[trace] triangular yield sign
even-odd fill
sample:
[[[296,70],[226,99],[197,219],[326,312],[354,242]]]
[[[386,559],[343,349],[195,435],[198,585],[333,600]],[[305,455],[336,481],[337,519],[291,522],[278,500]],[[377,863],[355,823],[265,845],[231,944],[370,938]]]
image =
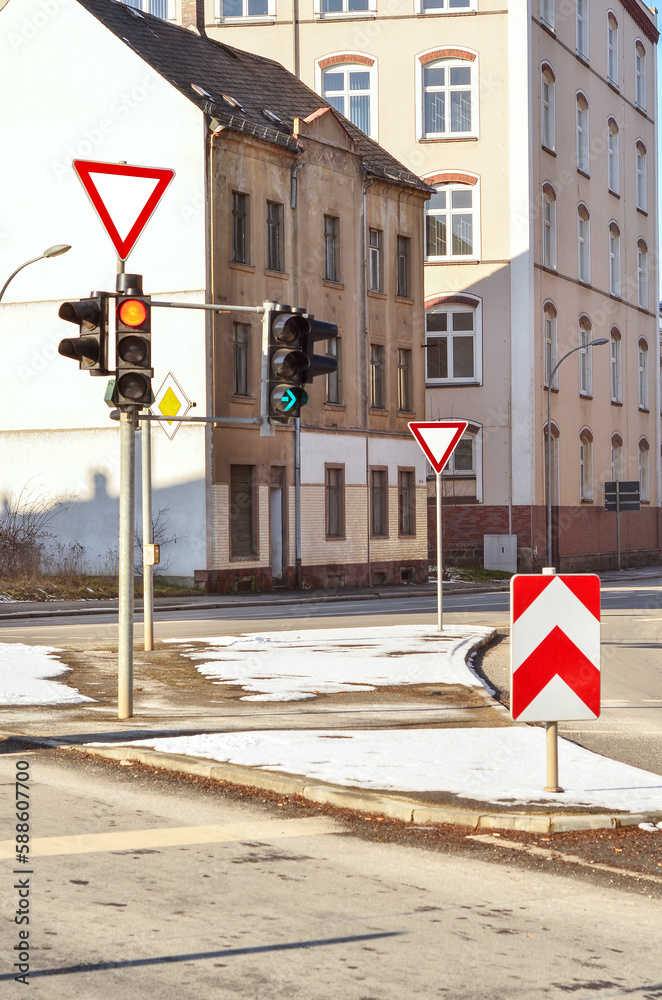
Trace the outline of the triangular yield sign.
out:
[[[446,465],[468,425],[468,421],[437,421],[433,422],[411,422],[407,425],[418,442],[431,465],[436,473],[441,473]]]
[[[74,160],[72,165],[113,244],[119,259],[126,260],[151,217],[164,192],[176,174],[173,169],[148,167],[125,164],[78,160]]]

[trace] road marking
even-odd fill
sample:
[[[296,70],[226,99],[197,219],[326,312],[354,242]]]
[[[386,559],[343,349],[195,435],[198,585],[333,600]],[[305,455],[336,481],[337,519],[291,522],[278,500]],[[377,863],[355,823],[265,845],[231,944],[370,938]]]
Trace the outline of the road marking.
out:
[[[303,819],[278,820],[199,826],[132,830],[56,837],[33,838],[30,842],[30,856],[48,856],[98,852],[127,851],[152,848],[263,839],[269,840],[292,837],[313,836],[337,833],[340,829],[339,824],[324,817],[301,818]],[[16,859],[16,840],[0,841],[0,859]]]
[[[662,882],[661,876],[638,873],[608,865],[586,861],[580,857],[554,850],[493,837],[490,833],[485,835],[468,835],[467,839],[525,853],[530,855],[568,862],[595,870],[599,870],[643,880],[654,882],[658,884]]]

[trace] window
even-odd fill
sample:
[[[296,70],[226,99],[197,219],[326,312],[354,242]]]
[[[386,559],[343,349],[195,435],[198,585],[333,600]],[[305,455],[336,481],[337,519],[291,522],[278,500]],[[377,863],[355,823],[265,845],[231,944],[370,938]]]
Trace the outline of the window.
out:
[[[381,537],[387,537],[389,533],[388,528],[388,473],[386,469],[372,469],[370,474],[371,478],[371,535]]]
[[[328,14],[348,14],[366,12],[372,8],[369,5],[369,0],[320,0],[319,12],[323,15]]]
[[[324,70],[322,74],[322,95],[331,105],[365,133],[371,136],[371,107],[373,70],[367,66],[348,63],[346,66],[334,65],[332,69]]]
[[[449,260],[455,258],[477,258],[474,234],[478,232],[477,216],[478,206],[478,193],[475,187],[462,184],[446,184],[437,188],[434,195],[426,203],[426,261]]]
[[[439,12],[440,11],[465,10],[472,10],[476,8],[475,0],[420,0],[420,12],[425,13],[429,11]]]
[[[618,23],[614,14],[609,11],[607,19],[607,77],[609,82],[618,87]]]
[[[544,386],[549,386],[551,374],[557,363],[558,359],[557,320],[557,311],[555,307],[550,301],[544,304],[543,319],[544,355]],[[558,389],[558,370],[554,375],[552,386],[553,389]]]
[[[257,536],[256,466],[250,465],[230,465],[230,558],[248,558],[258,555]]]
[[[472,115],[474,101],[475,73],[475,63],[467,60],[446,59],[428,63],[422,66],[423,116],[422,134],[424,138],[439,138],[474,134],[475,130]]]
[[[639,452],[638,456],[639,464],[639,472],[640,498],[642,502],[650,502],[650,474],[649,451],[649,442],[643,437],[639,443]]]
[[[643,309],[648,309],[648,256],[647,245],[643,239],[639,239],[637,245],[637,276],[638,306]]]
[[[592,339],[592,329],[590,320],[585,316],[580,319],[579,330],[579,387],[580,395],[587,396],[591,396],[592,392],[592,348],[588,345]]]
[[[578,280],[583,283],[590,284],[591,278],[590,251],[590,216],[587,208],[584,204],[580,204],[578,208]]]
[[[383,292],[383,231],[375,229],[369,229],[369,290]]]
[[[398,525],[399,535],[412,536],[416,534],[416,498],[415,475],[414,470],[407,470],[399,469],[398,474]]]
[[[610,191],[616,194],[619,193],[619,130],[616,122],[612,117],[608,121],[608,132],[607,136],[608,150],[608,186]]]
[[[548,64],[544,64],[542,69],[541,82],[541,138],[542,144],[547,150],[555,151],[555,79],[552,69]]]
[[[617,297],[621,296],[621,278],[620,255],[620,231],[616,223],[612,222],[609,227],[609,252],[610,274],[610,294]]]
[[[397,296],[404,297],[410,297],[411,293],[410,280],[410,256],[411,241],[409,237],[397,236]]]
[[[326,401],[330,403],[342,404],[342,355],[341,338],[335,337],[327,340],[327,348],[326,352],[327,356],[335,357],[337,361],[337,369],[327,375],[327,390]]]
[[[540,16],[542,21],[549,27],[553,29],[555,25],[555,0],[541,0],[540,9]]]
[[[647,212],[647,176],[646,147],[640,139],[636,144],[636,207],[643,212]]]
[[[617,433],[612,435],[611,444],[611,481],[623,481],[623,454],[622,450],[623,444],[621,436]]]
[[[546,423],[544,429],[544,465],[545,473],[544,492],[546,504],[558,505],[559,497],[559,431],[556,425],[552,422],[551,431],[551,442]],[[551,491],[549,488],[551,478]]]
[[[638,403],[639,409],[648,411],[649,407],[649,388],[648,365],[648,345],[645,339],[641,338],[638,344]]]
[[[267,261],[266,266],[268,270],[284,271],[283,236],[283,228],[284,206],[267,200]]]
[[[371,408],[385,409],[385,349],[383,345],[371,344],[370,351],[371,400]]]
[[[233,394],[241,396],[250,396],[250,325],[242,323],[233,323]]]
[[[576,0],[576,50],[579,55],[588,60],[588,0]]]
[[[456,304],[451,305],[426,313],[426,336],[427,382],[431,384],[440,384],[454,382],[476,382],[479,378],[478,372],[477,331],[477,310],[469,306]]]
[[[611,401],[619,404],[622,400],[622,373],[621,350],[621,334],[617,327],[612,327],[610,334],[610,377]]]
[[[340,282],[340,273],[339,218],[325,215],[324,218],[324,276],[326,280]]]
[[[543,266],[552,269],[556,269],[557,263],[556,207],[556,196],[552,185],[547,183],[543,187],[542,197],[543,205]]]
[[[580,447],[579,451],[580,459],[580,500],[585,502],[588,501],[593,501],[593,436],[589,429],[584,429],[580,435]]]
[[[345,538],[345,471],[343,465],[325,465],[325,509],[326,535],[327,539]]]
[[[249,250],[249,196],[238,192],[232,192],[232,260],[241,263],[248,263],[250,259]]]
[[[635,48],[635,103],[640,109],[645,110],[646,106],[646,54],[643,44],[637,40]]]
[[[270,13],[268,4],[268,0],[220,0],[221,14],[222,19],[231,18],[262,17],[269,16]]]
[[[398,349],[398,408],[400,411],[413,412],[412,397],[412,349]]]
[[[589,114],[588,103],[584,95],[577,95],[576,112],[576,147],[577,169],[588,175],[589,173]]]

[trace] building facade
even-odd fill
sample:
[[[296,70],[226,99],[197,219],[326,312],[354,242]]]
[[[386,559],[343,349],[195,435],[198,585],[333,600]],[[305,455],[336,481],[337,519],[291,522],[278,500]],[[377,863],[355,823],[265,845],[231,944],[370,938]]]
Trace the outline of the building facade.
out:
[[[533,0],[528,4],[490,0],[301,0],[293,5],[275,0],[179,0],[170,15],[229,43],[274,56],[436,189],[427,206],[425,239],[426,383],[428,418],[467,418],[470,428],[445,475],[445,549],[450,559],[481,559],[484,534],[516,534],[519,569],[538,568],[547,561],[546,510],[549,456],[555,565],[568,569],[586,569],[615,564],[616,518],[603,510],[603,482],[618,479],[641,481],[642,511],[623,515],[621,544],[625,561],[646,562],[660,558],[660,462],[656,150],[657,40],[656,14],[640,0]],[[555,364],[573,348],[579,348],[560,368],[548,387]],[[549,455],[546,435],[549,386],[552,412]]]

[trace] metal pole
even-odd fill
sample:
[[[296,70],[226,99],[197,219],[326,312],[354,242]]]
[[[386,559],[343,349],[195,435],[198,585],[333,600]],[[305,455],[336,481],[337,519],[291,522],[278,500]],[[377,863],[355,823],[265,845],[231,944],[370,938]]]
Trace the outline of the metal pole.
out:
[[[118,719],[127,719],[133,715],[133,632],[134,610],[134,512],[135,490],[135,438],[136,414],[132,411],[122,411],[120,418],[120,483],[119,538],[119,603],[118,676]]]
[[[303,590],[302,567],[302,548],[301,525],[301,441],[300,418],[296,417],[294,422],[295,460],[295,560],[296,589]]]
[[[441,473],[437,473],[436,478],[436,521],[437,543],[437,627],[439,631],[443,631],[442,596],[443,559],[442,550],[442,477]]]
[[[563,788],[559,787],[558,760],[558,722],[545,722],[546,730],[547,770],[547,784],[544,789],[547,792],[563,792]]]
[[[549,377],[548,390],[548,409],[547,432],[547,566],[552,567],[552,529],[551,506],[551,485],[552,481],[551,470],[552,461],[551,450],[551,391],[553,374]]]
[[[616,524],[617,532],[617,569],[621,571],[621,555],[620,508],[620,482],[616,480],[616,508],[617,520]]]
[[[143,596],[144,618],[144,651],[154,650],[153,589],[153,577],[154,567],[151,561],[147,562],[145,558],[145,546],[153,544],[152,504],[151,445],[151,424],[150,420],[143,420],[141,428],[142,490],[142,521],[143,543]]]

